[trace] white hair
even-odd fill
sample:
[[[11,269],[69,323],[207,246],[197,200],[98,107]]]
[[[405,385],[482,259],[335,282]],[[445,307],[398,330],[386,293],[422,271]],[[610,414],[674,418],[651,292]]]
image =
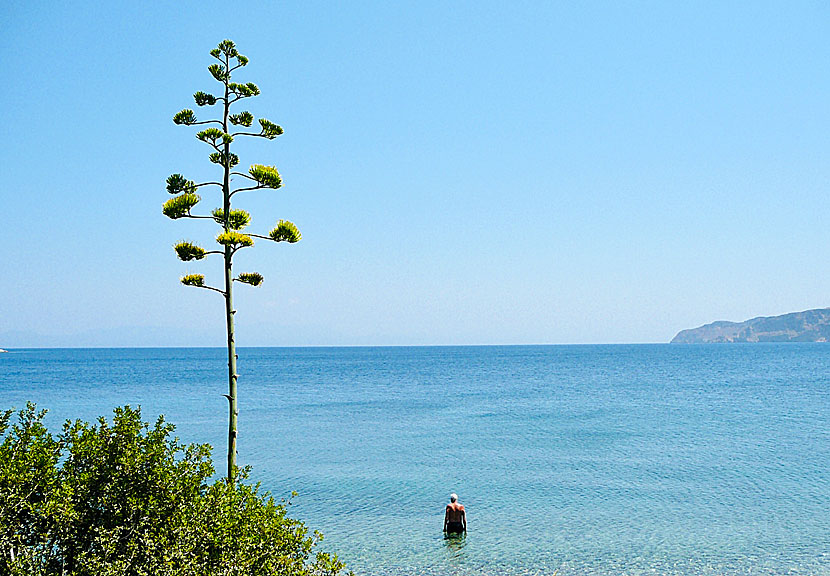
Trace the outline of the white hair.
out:
[[[458,498],[457,494],[453,493],[450,496],[450,497],[451,502],[455,502],[459,499]]]

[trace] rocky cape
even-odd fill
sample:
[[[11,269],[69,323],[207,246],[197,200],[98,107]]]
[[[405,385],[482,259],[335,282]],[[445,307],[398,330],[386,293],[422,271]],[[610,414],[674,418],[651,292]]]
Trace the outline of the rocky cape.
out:
[[[746,342],[830,342],[830,308],[791,313],[779,316],[754,318],[743,322],[718,321],[692,329],[682,330],[672,339],[670,343],[721,343]]]

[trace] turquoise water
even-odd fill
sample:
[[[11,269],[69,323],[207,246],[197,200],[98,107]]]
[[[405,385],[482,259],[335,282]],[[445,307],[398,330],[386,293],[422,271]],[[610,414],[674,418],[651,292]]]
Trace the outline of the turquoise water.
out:
[[[324,546],[337,552],[357,574],[388,575],[549,574],[558,569],[560,575],[687,574],[830,575],[830,344],[760,344],[756,345],[699,345],[244,349],[240,351],[240,462],[253,465],[253,477],[279,497],[298,490],[292,512],[326,535]],[[48,409],[54,425],[66,417],[91,419],[121,404],[140,404],[147,419],[164,412],[183,440],[213,443],[221,470],[226,419],[223,349],[91,349],[87,350],[21,350],[0,356],[0,407],[19,407],[29,399]],[[470,531],[465,539],[444,540],[440,531],[444,504],[454,490],[468,509]]]

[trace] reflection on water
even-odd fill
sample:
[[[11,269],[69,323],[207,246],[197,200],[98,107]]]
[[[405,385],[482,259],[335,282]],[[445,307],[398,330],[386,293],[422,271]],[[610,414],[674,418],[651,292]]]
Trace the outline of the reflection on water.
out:
[[[466,532],[460,533],[444,533],[443,543],[449,560],[463,560],[465,557],[464,549],[466,545]]]

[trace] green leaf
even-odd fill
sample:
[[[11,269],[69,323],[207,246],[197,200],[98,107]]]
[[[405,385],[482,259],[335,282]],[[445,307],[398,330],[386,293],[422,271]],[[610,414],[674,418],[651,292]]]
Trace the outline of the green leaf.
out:
[[[237,278],[238,281],[244,283],[249,284],[253,286],[257,286],[261,285],[264,279],[262,275],[253,271],[252,273],[240,273]]]
[[[276,242],[281,242],[285,241],[291,243],[297,243],[301,238],[301,234],[296,226],[290,221],[279,220],[274,229],[269,232],[269,237]]]
[[[219,244],[237,249],[243,247],[248,247],[253,246],[254,242],[250,236],[233,230],[221,233],[217,236],[216,240]]]
[[[182,192],[195,193],[197,189],[197,187],[193,181],[185,179],[183,175],[179,174],[173,174],[167,178],[167,191],[171,194],[178,194]]]
[[[230,40],[226,39],[219,43],[218,48],[220,50],[230,58],[238,56],[238,51],[236,50],[234,42]]]
[[[249,224],[251,220],[250,214],[247,211],[239,209],[232,209],[229,214],[228,224],[231,229],[236,230],[240,230]],[[212,216],[217,223],[224,225],[225,221],[224,210],[221,208],[217,208],[212,211]]]
[[[225,133],[221,130],[217,128],[208,128],[201,131],[196,134],[197,139],[210,144],[217,146],[217,140],[221,140],[223,144],[228,144],[232,142],[234,138],[229,134]]]
[[[229,79],[229,75],[226,70],[225,67],[219,64],[212,64],[207,68],[211,74],[217,81],[224,82]]]
[[[210,52],[211,55],[216,58],[220,58],[221,52],[219,48],[215,48],[214,50],[213,48]]]
[[[194,94],[194,100],[198,106],[213,105],[216,103],[217,99],[216,97],[210,94],[200,91],[199,91]]]
[[[247,111],[243,111],[243,112],[229,116],[229,120],[232,124],[236,125],[240,125],[250,127],[252,123],[254,118],[252,114]]]
[[[269,139],[273,139],[278,136],[283,134],[283,130],[281,126],[275,124],[266,119],[262,118],[259,122],[262,128],[261,131],[261,135]]]
[[[262,186],[269,188],[276,189],[280,188],[282,185],[281,177],[277,170],[274,166],[252,165],[249,170],[249,174]]]
[[[236,56],[240,66],[246,66],[248,62],[248,58],[242,55],[237,54],[239,55]]]
[[[173,122],[178,125],[190,125],[195,124],[197,120],[195,115],[193,111],[189,109],[184,109],[179,112],[175,114],[173,118]]]
[[[196,138],[214,146],[218,146],[216,140],[221,140],[223,144],[230,144],[233,140],[233,136],[226,134],[217,128],[207,128],[196,134]],[[215,162],[215,164],[219,164],[219,162]]]
[[[172,219],[178,219],[186,216],[190,214],[190,210],[202,199],[196,194],[187,192],[172,198],[163,204],[163,214]]]
[[[259,95],[261,93],[255,83],[251,83],[241,84],[233,83],[229,83],[228,86],[229,91],[241,97],[245,98]]]
[[[239,162],[239,158],[236,154],[230,153],[227,155],[223,152],[215,152],[210,154],[209,158],[212,163],[218,164],[227,167],[232,167],[236,166]]]
[[[200,274],[189,274],[184,276],[180,278],[181,283],[185,285],[199,287],[204,287],[204,275]]]
[[[114,409],[114,418],[100,418],[91,423],[70,419],[53,436],[44,423],[44,413],[30,402],[13,423],[8,412],[0,412],[0,539],[0,572],[4,576],[91,575],[110,576],[133,575],[178,575],[339,576],[343,563],[316,548],[321,537],[287,514],[289,502],[279,502],[250,481],[248,468],[232,470],[234,481],[216,477],[209,445],[181,444],[174,435],[175,427],[160,417],[153,424],[143,421],[141,411],[127,406]],[[183,277],[186,285],[208,288],[200,274]]]
[[[201,131],[196,134],[196,138],[204,142],[216,144],[216,140],[223,138],[224,132],[220,129],[211,127]]]
[[[174,248],[178,256],[183,261],[200,260],[206,257],[206,251],[202,248],[190,242],[182,241],[175,245]]]

